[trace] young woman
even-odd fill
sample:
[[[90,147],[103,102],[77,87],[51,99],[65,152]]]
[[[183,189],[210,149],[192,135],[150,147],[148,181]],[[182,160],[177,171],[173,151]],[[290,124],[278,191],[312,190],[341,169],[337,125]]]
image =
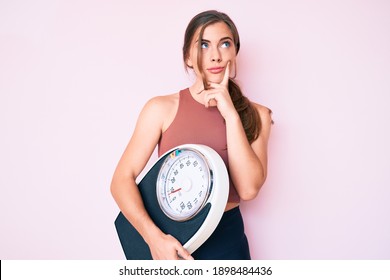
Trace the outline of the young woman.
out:
[[[214,10],[200,13],[193,18],[186,29],[183,48],[184,64],[195,72],[196,80],[190,87],[174,94],[155,97],[148,101],[141,112],[132,137],[119,162],[113,177],[111,187],[112,194],[122,212],[142,236],[150,249],[153,259],[237,259],[250,259],[249,247],[244,231],[243,221],[239,208],[240,201],[255,199],[267,176],[267,146],[272,122],[270,109],[249,101],[242,93],[239,87],[230,76],[236,70],[236,57],[240,47],[239,35],[234,22],[225,14]],[[157,145],[159,156],[179,145],[187,143],[208,145],[219,153],[226,164],[230,176],[229,198],[221,221],[211,237],[198,249],[191,256],[173,236],[166,235],[153,223],[143,205],[135,180],[145,166]]]

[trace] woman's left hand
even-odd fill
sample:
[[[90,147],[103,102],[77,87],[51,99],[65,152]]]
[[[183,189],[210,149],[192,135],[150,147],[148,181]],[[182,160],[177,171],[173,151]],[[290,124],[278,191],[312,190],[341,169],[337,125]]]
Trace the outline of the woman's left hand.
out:
[[[223,80],[219,83],[209,83],[210,89],[204,91],[204,100],[206,108],[216,106],[225,120],[229,116],[231,116],[237,113],[230,96],[228,88],[230,68],[230,62],[228,62],[225,71]]]

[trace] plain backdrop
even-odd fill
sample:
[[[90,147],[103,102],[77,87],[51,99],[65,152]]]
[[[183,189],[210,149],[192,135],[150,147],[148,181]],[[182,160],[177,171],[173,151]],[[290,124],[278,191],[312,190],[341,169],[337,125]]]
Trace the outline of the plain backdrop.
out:
[[[249,98],[272,109],[275,122],[269,144],[269,173],[267,181],[255,200],[241,204],[253,259],[390,259],[390,125],[390,2],[383,0],[318,0],[207,1],[43,0],[0,0],[0,259],[124,259],[113,223],[119,211],[109,192],[110,181],[117,163],[132,133],[139,113],[146,101],[154,96],[174,93],[192,84],[193,76],[185,72],[181,52],[184,30],[192,17],[203,10],[215,9],[228,13],[235,22],[240,33],[242,46],[238,60],[238,81]]]

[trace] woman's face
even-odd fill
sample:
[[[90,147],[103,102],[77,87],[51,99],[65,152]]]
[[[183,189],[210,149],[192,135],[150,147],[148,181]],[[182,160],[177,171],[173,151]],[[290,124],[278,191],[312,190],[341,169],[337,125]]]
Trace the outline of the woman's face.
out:
[[[204,31],[201,45],[202,59],[202,70],[208,82],[219,83],[223,80],[224,75],[227,63],[230,61],[230,70],[235,65],[236,53],[236,49],[235,47],[232,33],[227,25],[223,22],[217,22],[206,27]],[[199,33],[201,28],[199,27],[192,40],[188,59],[187,60],[187,65],[193,67],[199,81],[202,79],[197,62]]]

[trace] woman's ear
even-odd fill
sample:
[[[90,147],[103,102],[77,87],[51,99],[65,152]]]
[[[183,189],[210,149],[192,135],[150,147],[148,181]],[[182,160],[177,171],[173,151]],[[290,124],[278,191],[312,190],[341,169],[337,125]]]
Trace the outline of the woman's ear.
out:
[[[189,57],[186,59],[186,63],[187,67],[191,68],[192,69],[193,68],[193,64],[190,58]]]
[[[234,80],[236,78],[237,72],[237,66],[236,59],[235,59],[231,61],[230,64],[230,69],[229,78]]]

